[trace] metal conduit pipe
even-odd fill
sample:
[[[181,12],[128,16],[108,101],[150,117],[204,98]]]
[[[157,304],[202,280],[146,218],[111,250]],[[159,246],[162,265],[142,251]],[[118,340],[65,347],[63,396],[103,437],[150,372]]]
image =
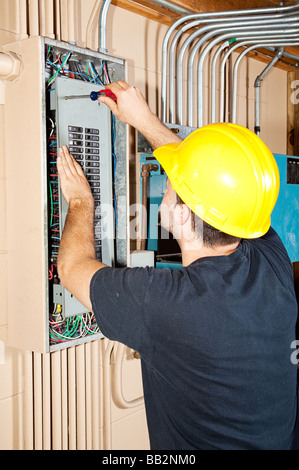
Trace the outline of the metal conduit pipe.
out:
[[[178,32],[175,35],[171,42],[169,50],[169,120],[170,123],[175,123],[175,112],[174,108],[175,98],[175,89],[174,85],[175,69],[175,54],[177,43],[180,38],[187,30],[192,28],[197,27],[202,23],[198,20],[195,20],[182,26]],[[232,24],[231,18],[208,18],[203,26],[192,34],[189,37],[185,42],[182,47],[185,50],[182,53],[183,56],[193,39],[207,31],[214,29],[220,22],[221,24],[226,23]],[[250,20],[250,23],[253,23],[258,20],[264,20],[265,17],[261,15],[249,16],[246,15],[240,19],[243,25],[243,21]],[[282,17],[285,15],[268,15],[267,20],[273,19],[274,20],[278,19],[278,17]]]
[[[175,89],[174,85],[175,69],[175,62],[174,58],[177,44],[182,34],[184,34],[187,30],[197,26],[201,23],[197,20],[189,23],[181,28],[174,37],[171,43],[169,53],[169,123],[175,123],[175,111],[174,107],[175,99]]]
[[[222,32],[228,32],[227,39],[231,40],[236,33],[236,27],[238,31],[245,30],[256,30],[258,24],[267,24],[267,20],[262,20],[258,21],[254,21],[238,22],[232,22],[224,28],[219,29],[216,31],[211,31],[200,38],[191,51],[188,63],[188,125],[193,127],[193,72],[194,62],[199,50],[204,44],[206,42],[214,36]],[[191,42],[201,33],[203,29],[208,30],[212,28],[202,28],[200,33],[196,32],[194,33],[186,40],[181,49],[178,57],[177,68],[177,113],[178,123],[182,126],[183,118],[183,67],[182,67],[184,55]],[[219,42],[216,37],[215,45]],[[246,24],[253,25],[245,27]],[[269,24],[273,24],[271,19]]]
[[[99,52],[106,53],[108,52],[106,45],[106,39],[107,21],[108,11],[111,4],[113,0],[104,0],[103,3],[100,14],[99,39]],[[191,11],[173,4],[165,0],[150,0],[151,3],[157,4],[177,12],[184,15],[192,13]]]
[[[260,133],[260,91],[261,85],[263,81],[266,76],[282,56],[284,49],[284,47],[279,47],[276,52],[275,56],[273,58],[270,62],[264,69],[256,78],[254,85],[256,91],[255,108],[255,126],[254,130],[257,135],[261,134]]]
[[[252,25],[251,30],[258,29],[257,26],[269,25],[270,26],[280,25],[282,21],[292,23],[299,20],[299,17],[281,18],[270,18],[257,20],[256,17],[252,20],[240,21],[231,21],[223,28],[213,31],[213,25],[204,26],[200,30],[196,31],[187,38],[180,50],[177,63],[177,110],[178,123],[182,125],[183,101],[182,95],[183,85],[183,74],[182,67],[184,55],[190,45],[197,37],[207,31],[212,30],[211,32],[202,37],[195,45],[191,52],[188,64],[188,103],[193,102],[193,66],[195,57],[197,54],[200,47],[208,40],[215,35],[227,31],[233,31],[230,37],[234,37],[235,32],[234,29],[238,27],[238,31],[246,30],[250,32],[250,25]],[[192,126],[192,120],[193,110],[189,110],[188,115],[188,121],[190,126]],[[191,101],[189,100],[189,96],[191,97]]]
[[[198,65],[198,112],[199,120],[198,127],[202,122],[202,115],[203,105],[202,101],[203,97],[203,67],[206,56],[215,45],[222,41],[234,39],[237,33],[241,37],[247,36],[251,30],[254,36],[259,36],[263,30],[259,30],[254,26],[253,27],[239,28],[238,32],[233,29],[228,30],[226,27],[220,31],[230,31],[230,32],[223,34],[219,37],[217,37],[209,43],[201,54]],[[188,65],[188,125],[192,127],[193,125],[193,66],[195,57],[199,48],[204,43],[206,39],[210,39],[214,33],[210,33],[197,43],[191,52]],[[178,104],[182,104],[182,82],[178,84]],[[286,30],[276,30],[275,33],[282,35],[286,35]],[[269,35],[274,33],[270,28],[267,33]],[[182,122],[182,114],[178,117]],[[178,73],[178,81],[180,81],[180,77]],[[245,31],[240,32],[241,28]],[[182,110],[182,106],[181,106],[180,110]]]
[[[218,12],[209,12],[189,15],[178,19],[173,24],[168,30],[165,36],[163,41],[162,52],[162,85],[161,90],[162,112],[162,119],[165,123],[167,116],[167,57],[168,43],[171,36],[174,31],[182,24],[189,21],[196,20],[204,20],[210,18],[224,17],[229,16],[229,17],[254,14],[263,14],[272,13],[277,14],[282,13],[289,13],[298,11],[299,5],[293,5],[285,7],[265,8],[260,8],[248,10],[237,10]]]
[[[215,32],[211,32],[203,37],[196,43],[191,52],[188,64],[188,104],[190,105],[188,111],[188,125],[193,126],[193,67],[194,61],[200,47],[210,38],[215,35]],[[182,122],[182,92],[183,88],[182,73],[182,67],[183,55],[190,44],[196,37],[196,32],[187,39],[183,45],[178,59],[177,72],[177,88],[178,110],[178,116],[179,122]],[[260,25],[272,24],[274,26],[276,22],[279,26],[281,23],[281,19],[277,19],[273,24],[270,20],[270,24],[268,20],[255,21],[253,27],[245,26],[249,22],[239,23],[241,22],[234,23],[234,27],[238,27],[238,32],[243,30],[248,31],[253,30],[255,35],[255,30],[258,30],[257,26]],[[235,38],[233,37],[238,33],[231,28],[226,27],[216,32],[219,33],[227,31],[231,31],[231,35],[227,35],[227,39]],[[297,17],[286,18],[284,22],[290,22],[290,26],[294,22],[299,20]]]
[[[200,128],[203,124],[203,66],[207,55],[216,44],[222,41],[224,41],[232,37],[236,37],[237,40],[246,36],[250,30],[253,36],[258,36],[262,33],[268,36],[275,35],[278,39],[280,36],[283,38],[289,33],[299,33],[299,23],[296,24],[297,28],[283,29],[274,30],[268,27],[261,30],[259,30],[255,27],[248,27],[244,28],[243,27],[244,31],[232,31],[229,33],[225,33],[212,40],[205,48],[200,57],[198,64],[198,124],[197,124]],[[190,106],[191,100],[190,102],[188,98],[188,103]],[[190,91],[193,93],[193,90]]]
[[[299,62],[299,56],[289,53],[284,51],[282,55],[287,58],[289,58]],[[274,50],[275,52],[275,48],[271,47],[268,47],[267,49],[273,52]]]
[[[236,42],[234,38],[233,40],[229,41],[226,41],[219,47],[214,55],[212,62],[211,81],[211,123],[215,123],[216,121],[216,67],[217,61],[220,55],[225,49],[229,47],[232,42],[231,41]]]
[[[100,18],[99,39],[99,52],[105,53],[109,52],[108,51],[106,47],[106,37],[107,21],[108,11],[111,4],[112,0],[104,0],[101,10],[100,14]]]
[[[224,97],[225,91],[224,92],[225,71],[225,66],[227,61],[230,56],[236,49],[250,45],[255,44],[259,44],[265,40],[267,45],[272,38],[273,40],[273,45],[281,45],[281,39],[276,40],[274,35],[274,38],[268,37],[264,37],[260,36],[260,37],[253,39],[252,37],[244,38],[244,40],[240,42],[235,43],[225,54],[221,62],[220,67],[220,101],[219,110],[220,122],[224,122]],[[293,38],[296,39],[297,35],[296,33]],[[291,34],[286,37],[291,38],[292,36]],[[217,67],[215,66],[214,70]],[[214,85],[215,87],[215,82]]]
[[[165,122],[166,118],[166,110],[167,100],[166,102],[167,86],[166,80],[167,72],[167,50],[168,42],[173,31],[176,27],[185,22],[192,19],[197,18],[203,18],[207,15],[212,16],[217,16],[225,14],[230,13],[230,17],[237,13],[244,14],[252,13],[261,12],[265,13],[265,11],[269,12],[278,12],[282,11],[291,13],[297,11],[297,5],[290,7],[284,7],[276,9],[268,9],[242,10],[235,11],[229,12],[219,12],[210,14],[206,14],[192,15],[188,17],[177,20],[169,29],[164,39],[162,51],[162,107],[162,118]]]
[[[170,2],[166,0],[148,0],[149,3],[157,4],[161,6],[182,14],[185,15],[192,13],[192,11],[179,6]]]
[[[237,91],[237,87],[238,69],[240,64],[242,60],[246,55],[246,54],[252,50],[273,45],[273,41],[272,40],[269,44],[265,43],[250,46],[241,53],[237,59],[234,66],[233,77],[233,100],[232,119],[232,123],[236,123],[236,113]],[[299,40],[295,41],[289,42],[285,42],[281,41],[279,45],[282,46],[286,47],[291,45],[295,46],[299,45]]]

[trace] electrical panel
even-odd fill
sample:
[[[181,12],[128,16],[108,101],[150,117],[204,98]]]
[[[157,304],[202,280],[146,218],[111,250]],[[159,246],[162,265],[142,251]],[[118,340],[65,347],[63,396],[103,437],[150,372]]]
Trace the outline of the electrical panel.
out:
[[[56,164],[57,149],[66,144],[70,152],[83,169],[92,191],[95,203],[95,218],[94,222],[96,259],[112,267],[114,263],[114,231],[113,206],[112,166],[111,121],[110,110],[104,105],[100,105],[87,98],[83,99],[74,97],[89,96],[93,90],[97,91],[102,87],[91,84],[61,77],[56,79],[55,88],[51,94],[51,107],[52,117],[56,116],[56,127],[50,127],[49,146],[49,165],[49,182],[51,209],[50,214],[50,240],[49,248],[50,276],[56,271],[58,251],[65,221],[68,211],[68,207],[62,195],[58,179]],[[53,283],[53,303],[59,305],[64,317],[87,313],[86,308],[64,288],[58,284]]]
[[[57,257],[68,209],[61,191],[56,162],[59,148],[66,144],[72,155],[81,166],[90,185],[95,201],[94,226],[96,259],[110,266],[125,266],[129,265],[128,208],[128,182],[127,127],[116,118],[104,104],[90,100],[90,92],[103,90],[110,81],[126,80],[125,61],[105,54],[84,49],[77,46],[45,38],[38,37],[23,40],[4,46],[8,50],[16,53],[22,62],[22,73],[18,79],[6,85],[5,130],[7,141],[7,203],[9,211],[8,223],[9,243],[8,290],[10,299],[8,324],[9,344],[22,349],[40,352],[50,352],[103,337],[93,315],[70,293],[60,283],[57,267]]]
[[[277,202],[271,216],[271,223],[273,227],[277,232],[284,244],[292,263],[299,261],[299,222],[298,218],[299,200],[299,157],[295,157],[286,155],[274,154],[277,163],[280,175],[280,190]]]

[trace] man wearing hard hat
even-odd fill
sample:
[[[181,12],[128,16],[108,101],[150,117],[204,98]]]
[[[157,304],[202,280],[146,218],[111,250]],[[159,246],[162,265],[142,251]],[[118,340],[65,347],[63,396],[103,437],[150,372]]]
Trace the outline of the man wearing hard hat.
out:
[[[291,263],[280,239],[270,226],[271,216],[279,191],[279,174],[273,155],[259,137],[244,127],[224,123],[206,126],[196,131],[183,141],[159,121],[149,108],[139,90],[121,81],[107,86],[116,96],[117,103],[106,97],[99,98],[120,120],[133,126],[152,144],[155,156],[168,175],[167,186],[161,208],[161,224],[168,227],[177,239],[182,252],[183,269],[128,268],[114,269],[95,260],[93,232],[93,197],[81,168],[70,155],[66,147],[61,148],[58,166],[63,194],[70,207],[59,252],[58,271],[62,284],[89,309],[94,312],[100,329],[107,338],[121,342],[138,351],[141,357],[145,401],[151,448],[155,450],[226,449],[292,449],[293,445],[297,406],[297,364],[291,360],[297,315],[297,306],[293,283]]]

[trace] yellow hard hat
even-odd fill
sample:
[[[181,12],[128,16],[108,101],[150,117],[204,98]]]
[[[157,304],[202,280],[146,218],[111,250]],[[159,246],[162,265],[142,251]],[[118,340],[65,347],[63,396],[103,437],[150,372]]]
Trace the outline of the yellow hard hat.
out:
[[[233,236],[241,238],[256,238],[262,236],[269,230],[271,221],[271,213],[276,203],[279,191],[279,171],[273,155],[269,149],[259,137],[251,131],[238,125],[227,123],[219,123],[205,126],[193,132],[181,143],[168,144],[157,149],[153,154],[160,163],[168,176],[174,189],[187,206],[201,218],[215,228]]]

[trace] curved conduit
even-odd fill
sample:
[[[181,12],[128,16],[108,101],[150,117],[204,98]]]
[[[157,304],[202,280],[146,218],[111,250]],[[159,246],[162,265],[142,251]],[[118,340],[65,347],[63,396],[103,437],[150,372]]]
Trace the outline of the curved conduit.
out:
[[[276,8],[263,8],[193,14],[187,15],[176,20],[168,30],[164,38],[162,49],[162,121],[182,125],[187,121],[187,125],[191,127],[204,125],[203,110],[203,92],[204,82],[203,73],[205,62],[208,56],[212,54],[211,89],[211,101],[209,122],[215,122],[216,116],[216,64],[224,53],[226,60],[221,62],[220,81],[221,94],[219,106],[220,120],[224,120],[224,72],[226,63],[232,52],[248,46],[253,50],[267,47],[275,52],[279,48],[298,45],[299,37],[299,4],[289,6],[284,6]],[[197,75],[197,123],[194,122],[194,98],[195,88],[194,83],[195,75]],[[183,63],[187,63],[187,91],[184,91],[183,82]],[[178,49],[179,40],[183,34],[188,34],[188,30],[192,31],[187,38]],[[271,67],[286,53],[282,51],[274,61],[270,60]],[[183,104],[187,100],[187,117],[184,114]],[[167,83],[169,75],[169,94],[167,95]],[[299,57],[292,55],[292,59],[299,61]],[[198,61],[196,74],[195,72],[195,61]],[[175,75],[177,79],[176,88],[174,84]],[[216,53],[212,53],[214,48],[218,48]]]

